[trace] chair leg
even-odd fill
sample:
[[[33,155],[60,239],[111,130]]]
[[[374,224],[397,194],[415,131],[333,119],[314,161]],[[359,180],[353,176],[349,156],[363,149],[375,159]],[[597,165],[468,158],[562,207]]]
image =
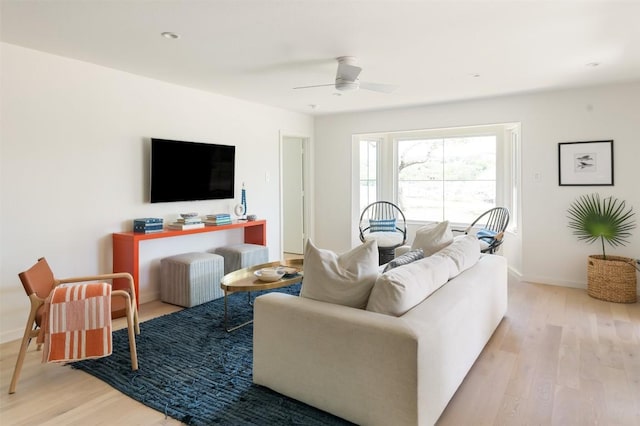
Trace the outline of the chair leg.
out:
[[[136,305],[134,302],[133,307],[133,319],[135,328],[135,332],[138,336],[140,333],[140,328],[138,310]]]
[[[130,301],[130,306],[132,307],[133,313],[133,322],[135,330],[135,334],[138,335],[140,334],[139,318],[137,306],[137,301],[135,295],[132,295]]]
[[[134,371],[138,370],[138,364],[136,343],[135,339],[136,331],[136,327],[139,335],[139,326],[136,320],[137,315],[137,310],[133,306],[132,308],[131,299],[127,298],[126,303],[126,311],[128,334],[130,355],[131,357],[132,370]]]
[[[390,248],[380,247],[378,248],[379,252],[379,265],[382,265],[387,263],[394,259],[395,248]]]
[[[9,389],[9,394],[13,394],[15,392],[20,375],[24,360],[26,355],[27,349],[30,343],[32,337],[34,337],[34,333],[37,329],[34,322],[30,319],[30,320],[25,329],[20,348],[13,374]]]

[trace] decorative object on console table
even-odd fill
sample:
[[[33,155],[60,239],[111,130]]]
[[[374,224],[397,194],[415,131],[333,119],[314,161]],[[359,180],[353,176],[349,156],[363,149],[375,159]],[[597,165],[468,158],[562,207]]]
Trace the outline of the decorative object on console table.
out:
[[[227,213],[220,213],[218,214],[207,215],[204,221],[205,225],[210,226],[216,226],[230,224],[232,223],[231,219],[231,215]]]
[[[185,223],[175,222],[168,225],[168,228],[172,230],[190,230],[204,228],[205,224],[202,221],[195,223]]]
[[[178,218],[176,221],[176,223],[185,224],[197,224],[202,223],[202,219],[198,217],[192,217],[190,218]]]
[[[241,195],[241,203],[243,207],[242,218],[245,219],[246,219],[247,210],[246,191],[245,187],[245,183],[243,182],[242,186]]]
[[[139,218],[133,220],[133,231],[137,233],[148,233],[161,232],[163,229],[163,218]]]
[[[631,230],[635,228],[634,214],[631,208],[626,209],[625,202],[611,196],[601,199],[598,193],[581,196],[571,204],[568,210],[569,220],[568,228],[573,229],[573,233],[580,240],[592,243],[599,240],[602,246],[602,255],[592,255],[588,257],[588,296],[607,301],[621,303],[635,303],[637,299],[636,282],[636,260],[626,257],[606,255],[605,250],[605,242],[613,246],[624,246],[631,235]]]
[[[613,163],[613,140],[606,140],[604,141],[574,142],[558,143],[559,178],[559,186],[614,186]]]
[[[242,217],[244,213],[244,206],[241,204],[239,203],[234,206],[234,213],[236,217],[237,215],[238,220],[242,220]]]
[[[182,216],[175,221],[169,225],[169,229],[180,230],[186,230],[203,228],[205,226],[201,219],[197,213],[184,213],[179,215]]]

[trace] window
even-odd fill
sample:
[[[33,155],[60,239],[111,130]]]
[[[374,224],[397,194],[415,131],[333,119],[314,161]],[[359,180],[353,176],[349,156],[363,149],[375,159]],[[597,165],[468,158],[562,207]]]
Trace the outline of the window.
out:
[[[483,212],[496,205],[496,136],[486,136],[412,140],[408,139],[396,139],[398,155],[397,174],[397,202],[409,220],[419,220],[426,218],[439,221],[446,220],[458,223],[469,223]]]
[[[497,205],[507,207],[514,213],[518,195],[518,184],[517,180],[519,128],[518,124],[479,126],[422,131],[400,132],[359,136],[355,139],[360,143],[360,204],[361,210],[371,202],[379,199],[392,200],[402,209],[409,221],[419,222],[448,220],[453,223],[470,223],[483,212]]]
[[[377,197],[377,167],[378,163],[377,159],[378,141],[373,139],[364,139],[360,141],[360,169],[359,185],[360,191],[360,211],[364,210],[368,205],[376,201]]]

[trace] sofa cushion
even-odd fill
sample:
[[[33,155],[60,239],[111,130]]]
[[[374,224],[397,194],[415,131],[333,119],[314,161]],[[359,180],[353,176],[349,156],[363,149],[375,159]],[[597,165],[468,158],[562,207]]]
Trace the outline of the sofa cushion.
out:
[[[379,276],[374,285],[367,306],[367,310],[389,315],[400,316],[420,303],[436,290],[446,283],[449,278],[449,268],[446,256],[433,256],[421,259],[407,265],[393,269]]]
[[[378,250],[376,241],[368,241],[345,253],[339,255],[329,250],[317,248],[309,239],[306,244],[304,258],[304,278],[300,296],[321,301],[363,309],[366,305],[372,288],[378,275]]]
[[[453,234],[450,228],[448,220],[443,222],[426,225],[418,229],[411,247],[414,250],[420,248],[423,250],[425,256],[429,256],[449,245],[453,240]]]
[[[386,272],[396,267],[408,264],[420,259],[424,258],[424,253],[422,249],[415,249],[417,250],[412,250],[405,253],[395,258],[388,263],[382,272]]]
[[[365,241],[375,241],[379,247],[394,247],[399,245],[403,243],[404,234],[396,231],[397,232],[379,232],[369,233],[365,235]]]
[[[481,246],[480,242],[474,235],[461,235],[455,237],[453,242],[449,245],[433,255],[435,257],[441,257],[445,258],[449,269],[449,279],[452,279],[475,264],[479,260]]]
[[[374,285],[367,306],[367,310],[391,315],[400,316],[420,303],[449,280],[455,277],[475,264],[480,256],[480,245],[478,239],[471,235],[462,235],[454,238],[452,243],[431,256],[390,270],[379,276]]]

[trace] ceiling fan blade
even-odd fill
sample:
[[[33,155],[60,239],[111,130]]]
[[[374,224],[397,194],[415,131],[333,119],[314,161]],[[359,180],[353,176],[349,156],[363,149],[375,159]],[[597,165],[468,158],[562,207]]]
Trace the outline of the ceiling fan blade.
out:
[[[335,86],[335,83],[330,83],[332,84],[327,84],[317,85],[305,86],[295,87],[292,89],[303,89],[320,87],[324,87]]]
[[[369,90],[385,93],[391,93],[398,89],[398,85],[385,84],[365,82],[360,82],[360,89],[364,89]]]
[[[349,82],[353,82],[357,79],[359,75],[362,70],[362,68],[352,65],[344,63],[339,63],[337,72],[336,79],[341,79]]]

